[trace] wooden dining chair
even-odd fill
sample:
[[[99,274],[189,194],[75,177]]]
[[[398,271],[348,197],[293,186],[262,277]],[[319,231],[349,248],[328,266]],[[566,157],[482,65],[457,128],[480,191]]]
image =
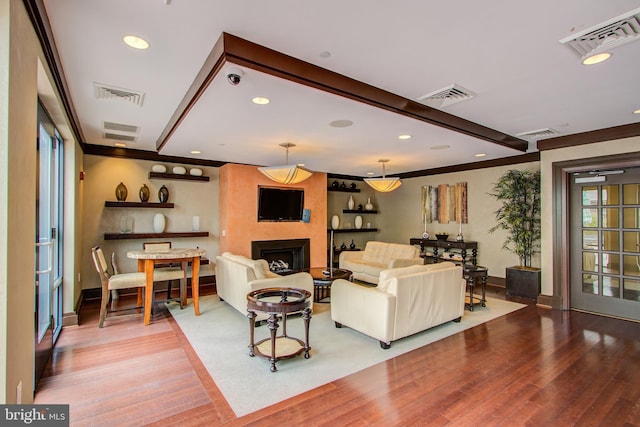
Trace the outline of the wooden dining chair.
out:
[[[167,292],[166,301],[175,301],[176,299],[171,297],[172,283],[175,280],[180,280],[179,290],[179,299],[180,307],[183,308],[183,293],[185,292],[186,284],[186,272],[182,270],[181,264],[177,266],[171,265],[170,266],[157,268],[154,269],[154,284],[165,281],[167,282]],[[170,242],[143,242],[143,249],[146,251],[167,251],[172,248],[172,243]]]
[[[107,264],[102,249],[97,246],[92,248],[92,256],[95,267],[100,277],[101,283],[101,300],[99,324],[99,328],[102,328],[108,311],[119,311],[117,310],[109,310],[108,306],[112,290],[116,290],[130,288],[137,288],[138,292],[136,307],[138,309],[143,308],[143,289],[146,285],[146,277],[144,272],[109,274]]]

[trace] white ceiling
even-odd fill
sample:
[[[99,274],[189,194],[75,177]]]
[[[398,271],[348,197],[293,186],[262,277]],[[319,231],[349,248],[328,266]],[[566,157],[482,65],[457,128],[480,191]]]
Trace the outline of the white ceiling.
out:
[[[105,121],[140,127],[135,142],[128,143],[128,148],[155,151],[157,143],[221,34],[225,32],[412,100],[455,83],[477,94],[471,99],[441,107],[445,112],[512,136],[550,127],[560,136],[638,122],[640,115],[632,113],[640,108],[640,41],[613,48],[611,60],[588,67],[559,40],[640,7],[639,0],[539,0],[535,1],[489,0],[482,2],[404,1],[342,1],[302,2],[298,0],[251,1],[171,0],[43,0],[70,93],[86,144],[113,146],[114,141],[102,138],[102,126]],[[381,173],[377,159],[388,158],[387,172],[391,174],[519,155],[520,151],[281,79],[246,67],[240,67],[245,75],[236,87],[228,83],[224,72],[219,73],[161,149],[159,154],[258,165],[284,164],[285,150],[277,144],[291,142],[298,145],[289,152],[290,163],[303,163],[311,170],[364,177],[369,172]],[[95,82],[144,93],[142,107],[120,100],[99,100],[93,95]],[[151,44],[145,51],[131,49],[121,41],[126,34],[140,35]],[[270,105],[260,106],[250,103],[254,95],[271,98]],[[353,126],[342,128],[328,126],[334,120],[352,120]],[[396,136],[407,133],[413,138],[400,142]],[[535,140],[529,140],[529,151],[535,150]],[[190,154],[190,150],[201,150],[201,155]],[[451,148],[433,150],[445,144]]]

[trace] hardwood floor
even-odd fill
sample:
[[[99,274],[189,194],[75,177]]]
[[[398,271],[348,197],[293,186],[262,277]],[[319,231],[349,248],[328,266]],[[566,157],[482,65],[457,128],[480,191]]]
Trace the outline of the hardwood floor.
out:
[[[561,426],[574,425],[640,426],[640,324],[583,313],[552,311],[530,304],[523,309],[392,359],[238,419],[197,357],[172,317],[160,304],[150,326],[143,327],[140,315],[107,320],[103,329],[97,328],[98,304],[90,301],[82,307],[80,325],[64,329],[35,396],[35,404],[70,403],[71,426],[175,425],[185,426],[242,425],[277,426],[283,425],[504,425]],[[385,351],[374,345],[370,351]]]

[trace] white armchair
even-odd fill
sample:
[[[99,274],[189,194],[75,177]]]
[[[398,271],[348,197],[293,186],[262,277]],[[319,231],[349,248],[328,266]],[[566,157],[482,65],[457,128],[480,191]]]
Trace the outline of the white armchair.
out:
[[[377,287],[368,287],[340,279],[333,282],[331,293],[331,315],[336,327],[346,326],[379,340],[382,349],[389,349],[391,342],[452,320],[459,321],[464,311],[464,302],[466,286],[461,267],[449,262],[426,265],[416,265],[408,267],[386,270],[380,274],[380,280]]]
[[[260,289],[278,287],[290,287],[308,290],[311,294],[309,307],[313,308],[313,296],[314,290],[313,279],[309,273],[303,272],[282,276],[270,271],[265,260],[254,260],[226,252],[216,257],[216,283],[217,293],[220,299],[226,302],[243,314],[247,315],[247,301],[246,297],[249,292]],[[268,315],[264,313],[258,313],[256,321],[267,319]]]

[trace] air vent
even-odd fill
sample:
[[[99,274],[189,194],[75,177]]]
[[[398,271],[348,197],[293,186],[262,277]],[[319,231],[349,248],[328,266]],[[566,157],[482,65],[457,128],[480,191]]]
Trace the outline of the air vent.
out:
[[[108,130],[119,132],[138,134],[139,127],[137,126],[117,123],[109,122],[104,122],[103,125],[103,129]]]
[[[544,128],[546,129],[541,129],[522,133],[515,135],[521,138],[528,139],[533,139],[546,138],[558,135],[560,133],[554,129],[548,128]]]
[[[131,103],[138,106],[142,106],[144,99],[144,92],[125,89],[94,82],[94,94],[97,99],[104,100],[118,100]]]
[[[128,135],[109,133],[105,132],[104,134],[103,132],[103,138],[106,139],[118,141],[135,142],[137,136],[133,135]]]
[[[416,99],[430,106],[438,108],[442,107],[466,100],[470,99],[476,96],[475,93],[461,86],[454,83],[454,84],[419,97]]]
[[[627,13],[614,18],[558,41],[564,44],[578,56],[582,59],[604,51],[608,51],[614,48],[640,39],[640,7]]]

